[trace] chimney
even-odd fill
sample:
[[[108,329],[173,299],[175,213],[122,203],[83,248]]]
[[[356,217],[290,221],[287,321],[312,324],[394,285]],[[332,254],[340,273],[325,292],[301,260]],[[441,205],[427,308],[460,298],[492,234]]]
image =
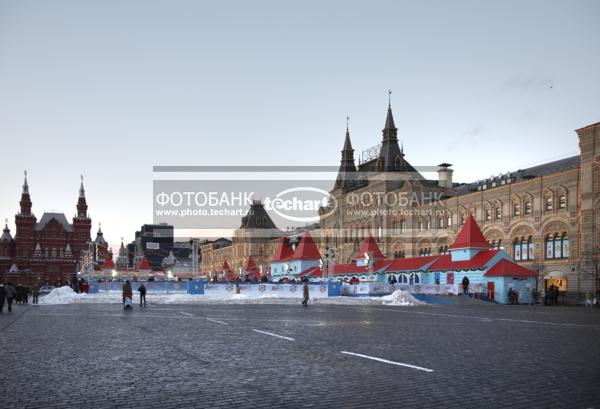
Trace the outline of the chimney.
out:
[[[452,164],[447,163],[443,163],[438,165],[439,169],[438,170],[438,185],[443,188],[450,189],[453,187],[452,175],[453,171],[451,168]]]

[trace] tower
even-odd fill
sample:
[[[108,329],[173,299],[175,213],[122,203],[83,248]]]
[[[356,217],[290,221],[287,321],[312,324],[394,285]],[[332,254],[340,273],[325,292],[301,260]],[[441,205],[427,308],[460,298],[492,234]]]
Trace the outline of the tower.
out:
[[[82,250],[88,250],[88,244],[91,240],[90,231],[91,233],[91,220],[87,212],[88,207],[86,200],[85,191],[83,183],[83,175],[81,175],[81,181],[77,205],[76,204],[77,213],[73,220],[73,243],[71,243],[72,253],[75,258],[80,258]]]
[[[390,99],[388,106],[385,125],[383,131],[382,129],[383,139],[381,145],[378,170],[382,172],[403,171],[407,171],[404,159],[404,155],[402,150],[398,144],[397,131],[395,125],[391,107],[391,101]]]
[[[22,193],[20,203],[20,211],[15,217],[15,222],[16,228],[15,239],[16,243],[15,248],[15,260],[16,264],[25,267],[29,262],[29,258],[33,255],[34,241],[34,232],[37,219],[36,218],[31,211],[32,207],[27,177],[27,171],[24,171],[24,182],[22,188]]]
[[[341,160],[335,187],[336,188],[348,189],[351,185],[357,171],[354,160],[354,150],[351,143],[349,131],[349,118],[347,115],[347,125],[345,139],[343,148],[341,152]]]

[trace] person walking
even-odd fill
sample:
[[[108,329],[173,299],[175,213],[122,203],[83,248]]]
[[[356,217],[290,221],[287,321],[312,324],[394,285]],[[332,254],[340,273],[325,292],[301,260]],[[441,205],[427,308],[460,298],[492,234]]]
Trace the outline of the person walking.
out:
[[[36,305],[37,303],[38,305],[38,299],[40,292],[40,287],[37,283],[33,285],[32,290],[32,304]]]
[[[0,313],[3,313],[3,309],[5,301],[6,295],[6,291],[4,285],[5,284],[0,283]]]
[[[464,295],[468,295],[469,280],[467,276],[464,276],[463,280],[462,281],[463,293]]]
[[[8,312],[12,312],[12,306],[13,300],[16,294],[16,290],[14,286],[10,283],[8,283],[5,287],[6,298],[8,310]]]
[[[308,306],[309,294],[309,292],[308,281],[304,281],[303,286],[303,298],[302,305],[306,307]]]
[[[142,282],[138,288],[138,292],[140,293],[140,307],[145,307],[146,305],[146,296],[147,290],[143,282]]]
[[[127,306],[127,299],[131,300],[133,296],[131,284],[129,280],[126,280],[123,285],[122,287],[122,291],[123,303],[126,308]]]

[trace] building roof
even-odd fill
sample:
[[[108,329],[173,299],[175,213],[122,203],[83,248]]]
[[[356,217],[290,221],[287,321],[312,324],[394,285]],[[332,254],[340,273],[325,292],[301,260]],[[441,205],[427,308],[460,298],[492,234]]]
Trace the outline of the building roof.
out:
[[[148,260],[145,256],[143,256],[139,266],[138,266],[137,270],[152,270],[152,268]]]
[[[105,247],[107,244],[107,243],[103,236],[103,232],[102,232],[100,227],[99,227],[96,238],[94,239],[95,243],[104,245]]]
[[[281,237],[274,256],[272,259],[272,262],[280,262],[288,260],[292,257],[294,252],[292,248],[288,237]]]
[[[2,234],[0,237],[0,241],[12,241],[13,239],[10,233],[10,229],[9,229],[7,224],[6,224]]]
[[[320,260],[321,256],[319,251],[313,239],[308,230],[307,230],[300,239],[297,245],[291,260]]]
[[[365,253],[370,253],[368,257],[375,259],[385,259],[386,257],[381,251],[375,240],[371,234],[369,234],[364,241],[358,253],[357,259],[365,258]]]
[[[50,212],[48,213],[44,213],[42,217],[38,223],[36,223],[35,228],[36,231],[40,231],[44,229],[47,224],[54,218],[59,224],[61,224],[65,231],[72,232],[72,226],[67,220],[63,213],[54,213]]]
[[[427,256],[423,257],[418,257],[408,258],[394,259],[391,264],[387,267],[386,272],[407,271],[417,271],[426,270],[428,266],[434,262],[439,259],[439,256]]]
[[[495,187],[499,187],[503,185],[502,181],[504,180],[504,185],[507,183],[511,183],[555,173],[581,165],[580,164],[580,156],[577,155],[535,166],[524,169],[522,169],[492,178],[459,185],[454,188],[455,194],[460,195],[471,193],[478,190],[480,186],[487,185],[491,185],[487,188],[491,188],[493,182],[497,182]]]
[[[490,245],[481,231],[472,214],[469,214],[464,224],[461,228],[453,244],[448,249],[479,248],[489,249]]]
[[[239,229],[275,229],[277,228],[265,209],[263,204],[259,200],[254,200],[251,204],[250,208],[246,216],[242,217],[242,222]]]
[[[246,262],[243,269],[246,273],[255,272],[256,272],[259,270],[255,264],[255,263],[252,256],[250,255],[246,261]]]
[[[222,271],[231,271],[231,269],[226,259],[223,263],[221,270]]]
[[[480,270],[485,268],[486,266],[500,250],[480,250],[474,257],[469,260],[456,261],[452,261],[451,255],[445,255],[437,256],[437,259],[431,265],[427,267],[427,271],[454,270]]]
[[[521,277],[537,277],[538,273],[519,265],[512,261],[507,259],[502,259],[484,274],[486,276],[491,276],[514,277],[512,276]]]
[[[102,265],[102,269],[105,270],[111,270],[115,269],[115,265],[112,258],[107,254],[104,259],[104,261]]]

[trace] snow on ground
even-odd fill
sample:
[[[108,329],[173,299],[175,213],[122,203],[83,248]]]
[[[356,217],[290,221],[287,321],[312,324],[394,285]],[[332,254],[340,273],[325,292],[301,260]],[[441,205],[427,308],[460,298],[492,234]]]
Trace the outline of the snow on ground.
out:
[[[393,293],[387,296],[380,297],[384,305],[414,306],[426,304],[413,297],[408,291],[398,290]]]
[[[184,293],[174,293],[168,294],[150,293],[146,296],[148,304],[297,304],[301,303],[301,298],[289,298],[273,295],[254,297],[245,294],[219,295],[195,295]],[[122,296],[120,292],[103,292],[92,294],[77,294],[69,286],[57,288],[45,296],[39,298],[39,305],[84,304],[117,304],[122,303]],[[380,304],[403,306],[424,305],[405,291],[397,291],[390,295],[385,297],[336,297],[311,299],[308,304],[323,305],[382,305]],[[136,292],[133,299],[134,305],[139,303],[139,296]]]

